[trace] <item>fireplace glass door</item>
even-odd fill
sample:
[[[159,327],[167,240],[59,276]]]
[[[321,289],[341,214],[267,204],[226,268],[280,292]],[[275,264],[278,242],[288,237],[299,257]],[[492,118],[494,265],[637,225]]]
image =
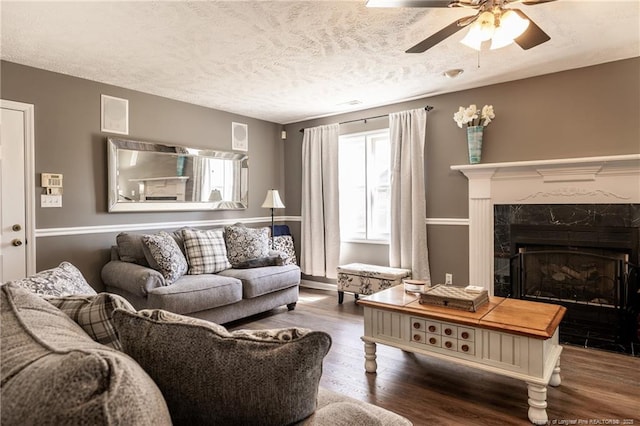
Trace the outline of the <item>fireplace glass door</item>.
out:
[[[519,257],[521,273],[520,294],[521,298],[601,306],[615,308],[619,308],[626,292],[622,285],[621,278],[627,272],[623,270],[628,261],[628,254],[619,253],[608,256],[582,251],[556,250],[542,248],[536,250],[521,248]]]

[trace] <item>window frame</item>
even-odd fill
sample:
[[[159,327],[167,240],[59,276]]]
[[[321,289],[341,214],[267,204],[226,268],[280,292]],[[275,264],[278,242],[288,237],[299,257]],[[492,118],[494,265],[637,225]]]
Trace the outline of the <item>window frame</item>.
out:
[[[374,237],[369,237],[372,233],[373,211],[374,192],[372,183],[375,177],[375,171],[372,166],[374,153],[373,139],[385,135],[389,148],[389,161],[387,166],[388,180],[386,186],[389,195],[391,188],[391,163],[390,159],[391,153],[390,128],[382,128],[378,129],[351,133],[340,135],[339,140],[339,146],[342,147],[350,139],[359,139],[364,138],[364,144],[365,202],[365,210],[364,214],[365,224],[365,228],[364,232],[356,233],[350,233],[350,235],[345,237],[342,222],[342,214],[341,217],[341,242],[348,243],[359,243],[388,245],[390,240],[390,230],[384,233],[379,233]],[[390,210],[387,211],[388,217],[388,225],[390,220]],[[342,186],[339,177],[339,187]]]

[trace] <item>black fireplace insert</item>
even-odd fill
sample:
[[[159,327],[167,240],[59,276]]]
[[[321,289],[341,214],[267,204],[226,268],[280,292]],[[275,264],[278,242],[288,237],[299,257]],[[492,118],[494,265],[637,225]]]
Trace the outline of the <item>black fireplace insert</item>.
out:
[[[560,338],[566,342],[607,349],[620,350],[634,354],[640,342],[640,287],[638,261],[638,228],[522,225],[511,225],[511,256],[510,261],[511,297],[563,305],[568,309],[560,328]]]

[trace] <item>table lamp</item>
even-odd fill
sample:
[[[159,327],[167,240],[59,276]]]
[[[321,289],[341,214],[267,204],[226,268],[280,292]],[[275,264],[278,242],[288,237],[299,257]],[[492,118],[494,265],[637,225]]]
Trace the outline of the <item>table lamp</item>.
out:
[[[268,189],[266,197],[261,207],[264,208],[271,208],[271,247],[273,250],[274,226],[274,208],[285,208],[285,206],[281,200],[279,195],[278,190],[272,189]]]

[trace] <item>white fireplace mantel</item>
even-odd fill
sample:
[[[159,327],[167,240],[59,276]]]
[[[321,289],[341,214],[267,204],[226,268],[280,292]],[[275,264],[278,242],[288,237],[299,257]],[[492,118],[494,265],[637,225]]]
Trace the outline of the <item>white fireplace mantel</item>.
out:
[[[494,228],[494,205],[499,204],[631,204],[640,203],[640,154],[543,160],[451,166],[451,170],[458,170],[469,179],[469,284],[479,285],[488,289],[490,294],[494,294]]]

